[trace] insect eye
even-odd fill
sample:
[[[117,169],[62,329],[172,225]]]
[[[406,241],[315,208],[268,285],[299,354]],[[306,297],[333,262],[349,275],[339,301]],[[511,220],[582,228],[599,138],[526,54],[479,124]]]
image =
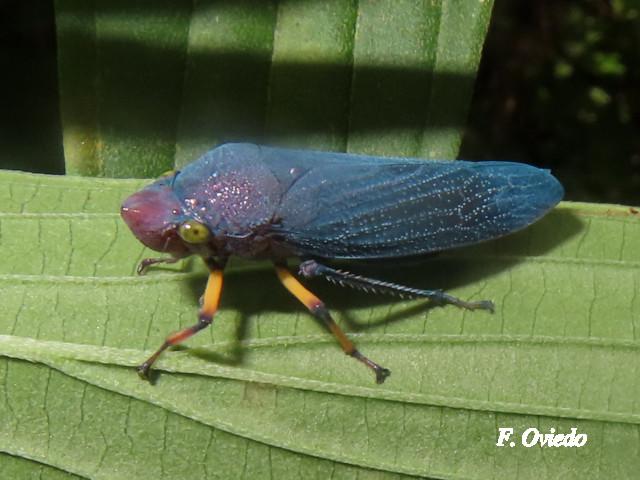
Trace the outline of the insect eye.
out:
[[[198,244],[207,242],[211,236],[209,229],[203,224],[194,220],[188,220],[181,224],[178,229],[178,234],[185,242],[193,244]]]

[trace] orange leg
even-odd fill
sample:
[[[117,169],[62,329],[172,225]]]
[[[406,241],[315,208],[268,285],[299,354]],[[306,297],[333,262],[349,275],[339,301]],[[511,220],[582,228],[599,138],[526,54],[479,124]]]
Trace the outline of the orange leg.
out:
[[[213,317],[218,308],[223,282],[223,271],[221,267],[217,266],[210,266],[210,272],[206,289],[203,298],[203,303],[199,313],[198,322],[194,325],[169,335],[159,349],[137,368],[138,373],[142,379],[149,380],[149,376],[150,368],[160,355],[169,347],[180,343],[186,340],[201,330],[207,327],[212,323]]]
[[[287,268],[281,265],[276,265],[276,271],[279,278],[283,285],[302,303],[306,306],[310,313],[323,322],[323,323],[335,337],[346,354],[355,358],[363,363],[373,370],[376,376],[376,382],[380,384],[384,382],[391,372],[387,369],[374,362],[359,352],[353,342],[349,339],[332,318],[324,303],[317,297],[303,286],[291,273]]]

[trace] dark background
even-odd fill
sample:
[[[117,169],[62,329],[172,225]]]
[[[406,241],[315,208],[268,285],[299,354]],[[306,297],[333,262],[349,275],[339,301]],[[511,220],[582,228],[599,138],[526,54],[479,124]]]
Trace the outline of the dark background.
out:
[[[565,186],[569,200],[640,204],[640,0],[587,1],[551,0],[519,2],[496,0],[489,33],[486,41],[461,157],[511,159],[550,167]]]
[[[466,133],[460,157],[471,159],[509,159],[551,168],[565,186],[569,200],[640,204],[640,27],[640,0],[582,1],[542,0],[523,2],[496,0],[491,26],[487,37]],[[2,65],[0,104],[0,168],[28,169],[49,173],[64,173],[64,167],[57,93],[56,53],[53,2],[27,2],[19,0],[0,0],[0,61]]]

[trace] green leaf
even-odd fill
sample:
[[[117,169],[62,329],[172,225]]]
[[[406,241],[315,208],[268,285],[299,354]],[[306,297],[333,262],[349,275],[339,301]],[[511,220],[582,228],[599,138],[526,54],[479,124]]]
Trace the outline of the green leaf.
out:
[[[83,478],[64,471],[20,457],[16,457],[5,453],[0,453],[0,474],[2,478],[28,480],[26,479],[41,480],[74,480]]]
[[[67,173],[119,177],[148,177],[189,162],[219,143],[237,140],[265,142],[328,150],[426,157],[454,158],[458,150],[493,1],[374,0],[234,1],[157,0],[151,6],[140,0],[89,2],[81,0],[56,0],[60,95]]]
[[[147,255],[115,213],[121,199],[141,185],[141,181],[51,177],[5,172],[0,174],[0,239],[4,255],[0,275],[3,298],[0,313],[0,450],[11,457],[10,467],[0,456],[0,468],[29,474],[47,467],[55,475],[72,474],[87,478],[212,478],[313,476],[319,478],[398,478],[409,475],[449,478],[535,477],[542,472],[576,478],[633,477],[640,467],[637,434],[640,416],[637,406],[640,316],[640,219],[636,210],[620,206],[565,203],[532,227],[503,239],[390,270],[379,269],[378,276],[422,287],[441,287],[465,299],[493,299],[497,313],[462,311],[453,307],[430,309],[427,303],[382,298],[310,282],[363,351],[394,372],[384,385],[376,385],[369,370],[341,353],[337,345],[282,288],[266,264],[236,262],[227,275],[221,308],[213,326],[187,342],[186,348],[165,354],[157,365],[159,376],[155,386],[139,380],[133,368],[161,343],[168,332],[193,324],[206,276],[198,261],[157,268],[144,277],[134,276],[136,262]],[[519,433],[530,427],[567,433],[573,426],[589,437],[583,448],[496,448],[498,427],[512,427]]]

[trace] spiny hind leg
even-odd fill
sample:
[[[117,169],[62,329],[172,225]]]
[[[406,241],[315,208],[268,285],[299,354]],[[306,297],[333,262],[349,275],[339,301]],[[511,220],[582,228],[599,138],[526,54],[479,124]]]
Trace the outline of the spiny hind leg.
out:
[[[471,302],[465,301],[440,290],[423,290],[358,275],[321,264],[314,260],[308,260],[301,263],[299,267],[299,273],[306,278],[311,278],[321,276],[332,283],[353,288],[367,292],[376,293],[390,294],[409,299],[426,298],[439,304],[450,304],[470,310],[480,309],[494,311],[494,306],[493,302],[486,300]]]
[[[384,382],[391,372],[368,358],[359,351],[354,344],[345,334],[335,322],[324,304],[321,300],[303,286],[291,273],[284,265],[276,264],[276,272],[281,282],[289,292],[293,294],[311,313],[325,325],[338,341],[345,354],[349,355],[363,363],[373,371],[376,377],[376,381],[379,385]]]

